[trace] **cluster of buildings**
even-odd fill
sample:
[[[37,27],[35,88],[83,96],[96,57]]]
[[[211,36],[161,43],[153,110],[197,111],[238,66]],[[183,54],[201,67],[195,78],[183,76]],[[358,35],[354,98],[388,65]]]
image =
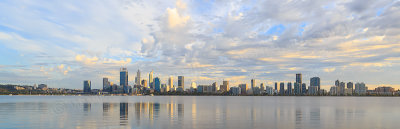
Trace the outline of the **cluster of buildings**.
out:
[[[33,94],[73,94],[82,92],[82,90],[76,89],[57,88],[50,88],[46,85],[48,84],[42,84],[36,85],[38,84],[30,85],[17,85],[7,84],[5,85],[0,85],[0,88],[5,90],[6,92],[2,91],[4,92],[3,94],[7,92],[7,93],[14,94],[24,94],[28,93]]]
[[[308,87],[303,81],[301,72],[296,74],[294,82],[275,82],[274,87],[265,85],[263,82],[258,87],[255,79],[251,79],[251,84],[249,85],[245,83],[230,87],[228,80],[223,80],[222,85],[218,85],[217,81],[209,85],[203,85],[205,84],[198,85],[194,82],[192,82],[190,87],[185,90],[184,87],[185,83],[184,76],[178,76],[178,82],[176,87],[174,84],[174,77],[169,77],[167,83],[162,83],[160,77],[154,77],[154,71],[152,70],[148,75],[148,79],[141,78],[141,73],[138,69],[133,85],[129,85],[128,80],[128,70],[125,68],[120,68],[120,84],[118,85],[110,82],[108,78],[103,78],[103,89],[94,91],[91,88],[91,81],[85,79],[83,91],[85,93],[98,93],[100,92],[104,94],[140,94],[163,93],[169,93],[182,92],[190,94],[213,94],[236,95],[268,95],[291,96],[315,96],[326,95],[337,96],[360,95],[369,95],[373,94],[380,95],[394,95],[395,91],[392,87],[379,87],[374,90],[368,90],[368,89],[363,82],[359,83],[357,82],[354,87],[352,82],[341,82],[338,80],[335,81],[335,85],[330,88],[329,92],[321,88],[321,81],[319,77],[314,77],[310,78],[310,82]]]
[[[110,94],[145,94],[157,92],[157,93],[168,92],[184,92],[184,76],[178,76],[178,86],[173,85],[174,78],[173,77],[169,77],[167,85],[166,83],[162,84],[161,79],[158,77],[153,77],[154,75],[154,71],[150,71],[148,80],[146,79],[142,79],[140,70],[137,71],[137,76],[135,77],[135,81],[133,85],[129,85],[128,81],[129,77],[128,74],[128,70],[125,68],[121,68],[120,71],[120,85],[114,84],[112,81],[111,83],[107,77],[103,78],[103,86],[102,93],[105,94],[109,93]],[[86,93],[94,93],[91,89],[91,81],[89,80],[84,80],[84,85],[83,92]]]

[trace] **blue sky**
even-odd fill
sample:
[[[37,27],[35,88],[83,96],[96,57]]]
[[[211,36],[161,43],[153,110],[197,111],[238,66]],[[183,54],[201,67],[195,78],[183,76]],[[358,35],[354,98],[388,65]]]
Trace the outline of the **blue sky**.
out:
[[[66,1],[44,1],[40,0],[24,1],[4,0],[0,5],[0,84],[31,84],[46,83],[51,87],[82,88],[83,80],[92,80],[93,88],[102,88],[102,78],[107,77],[118,85],[119,67],[128,67],[132,85],[137,69],[142,70],[142,77],[147,77],[151,70],[165,82],[170,75],[176,78],[179,74],[185,76],[187,87],[192,82],[199,84],[210,84],[215,81],[229,80],[232,87],[242,83],[250,83],[250,79],[255,78],[258,84],[265,83],[272,86],[273,82],[294,82],[296,73],[303,73],[303,82],[309,83],[310,77],[319,76],[324,89],[329,89],[336,79],[347,82],[365,82],[368,87],[389,86],[400,88],[400,64],[400,22],[400,0],[353,0],[317,1],[305,0],[271,1],[267,0],[229,1],[201,0],[194,1],[184,0],[156,0],[142,1],[126,0],[104,1],[80,1],[76,0]]]

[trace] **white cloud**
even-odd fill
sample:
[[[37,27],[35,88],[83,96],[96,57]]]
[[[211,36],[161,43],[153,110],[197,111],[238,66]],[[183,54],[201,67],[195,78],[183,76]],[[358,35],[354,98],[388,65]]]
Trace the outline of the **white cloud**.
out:
[[[168,22],[169,27],[172,28],[177,27],[181,27],[185,26],[188,21],[190,18],[190,16],[183,16],[180,14],[179,13],[177,9],[175,8],[169,9],[171,8],[167,8]]]

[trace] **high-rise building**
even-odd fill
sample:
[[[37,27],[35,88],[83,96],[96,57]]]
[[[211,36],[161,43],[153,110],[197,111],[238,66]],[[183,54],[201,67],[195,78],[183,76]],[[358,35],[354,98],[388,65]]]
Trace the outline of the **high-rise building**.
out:
[[[241,88],[237,87],[231,87],[230,90],[231,95],[237,95],[241,94]]]
[[[297,73],[296,76],[296,83],[298,83],[302,84],[302,74],[301,73]]]
[[[273,87],[267,86],[266,86],[265,90],[266,88],[266,93],[269,95],[273,95],[274,91]]]
[[[84,80],[84,93],[90,93],[91,91],[91,81],[89,80]]]
[[[274,86],[275,91],[278,91],[277,87],[278,83],[276,81],[275,83],[275,88]]]
[[[110,81],[109,83],[108,78],[103,78],[103,91],[106,92],[110,92]]]
[[[256,85],[255,79],[251,79],[251,89],[253,89],[257,86]]]
[[[301,90],[303,95],[305,95],[307,93],[306,84],[304,83],[302,83],[301,88],[302,86]]]
[[[244,94],[242,95],[247,94],[247,90],[248,88],[247,84],[239,84],[239,88],[241,89],[241,94]]]
[[[263,82],[262,84],[261,82],[260,87],[261,92],[263,92],[263,94],[265,90],[265,86]]]
[[[340,81],[338,80],[335,81],[335,86],[339,87],[338,86],[340,85]]]
[[[311,95],[318,95],[318,86],[309,86],[308,90],[308,94]]]
[[[310,80],[310,87],[313,86],[317,86],[318,88],[318,92],[320,89],[320,78],[318,77],[312,77]]]
[[[330,91],[330,95],[333,95],[331,96],[336,95],[337,95],[337,87],[339,86],[333,86],[331,87],[329,93]]]
[[[211,93],[212,92],[217,92],[217,86],[218,88],[217,82],[214,82],[212,85]]]
[[[224,92],[225,92],[229,91],[230,87],[229,89],[229,81],[223,81],[223,83],[220,87],[220,90]]]
[[[301,93],[301,84],[296,82],[294,84],[294,94],[297,95],[301,95],[302,91]]]
[[[168,85],[169,89],[172,89],[173,87],[173,77],[171,75],[168,80]]]
[[[287,95],[292,95],[293,94],[292,91],[292,84],[293,83],[289,82],[287,84]]]
[[[348,82],[347,85],[348,90],[349,89],[353,89],[353,82]]]
[[[279,94],[281,95],[285,95],[284,84],[284,82],[282,82],[280,83],[280,87]]]
[[[153,79],[155,80],[153,81],[154,85],[154,90],[157,92],[161,92],[161,82],[160,78],[157,77]]]
[[[339,92],[340,90],[340,95],[345,95],[345,82],[340,82],[339,87],[340,85],[340,89]]]
[[[135,78],[135,81],[136,85],[141,85],[141,79],[140,75],[140,71],[138,68],[137,75]]]
[[[154,82],[153,77],[153,69],[149,74],[149,87],[152,89],[154,89],[153,84],[153,80]]]
[[[128,72],[127,68],[121,68],[120,71],[120,86],[124,87],[123,88],[124,93],[129,93],[128,82]]]
[[[357,82],[355,85],[355,91],[354,89],[355,94],[360,95],[365,95],[366,94],[367,86],[366,88],[365,83],[362,82],[360,83]]]
[[[184,90],[184,76],[178,76],[178,88],[181,88],[179,89]]]

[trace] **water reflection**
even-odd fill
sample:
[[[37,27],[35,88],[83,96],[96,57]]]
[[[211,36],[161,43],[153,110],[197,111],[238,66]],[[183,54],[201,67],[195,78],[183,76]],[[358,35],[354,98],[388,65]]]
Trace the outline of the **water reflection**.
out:
[[[85,103],[84,102],[83,107],[84,112],[89,112],[91,109],[91,103]]]
[[[128,121],[128,103],[120,103],[120,125],[127,125]]]
[[[396,128],[396,120],[400,119],[400,111],[397,109],[400,105],[395,98],[390,103],[386,103],[387,106],[381,106],[375,102],[383,102],[381,101],[351,101],[340,101],[341,98],[320,98],[325,101],[316,102],[320,99],[302,97],[293,99],[299,103],[292,103],[293,98],[285,97],[274,98],[268,97],[225,97],[193,97],[161,98],[153,97],[150,99],[122,99],[121,98],[106,100],[99,102],[86,102],[74,103],[62,102],[60,107],[60,101],[27,102],[5,103],[0,103],[0,126],[7,128],[19,128],[15,125],[21,125],[24,127],[41,128],[165,128],[169,129],[190,128],[285,128],[293,129],[320,128],[354,128],[358,129],[367,128]],[[48,118],[45,123],[41,118]],[[368,99],[380,99],[368,97]],[[276,99],[280,101],[270,101]],[[59,110],[53,108],[60,108]]]

